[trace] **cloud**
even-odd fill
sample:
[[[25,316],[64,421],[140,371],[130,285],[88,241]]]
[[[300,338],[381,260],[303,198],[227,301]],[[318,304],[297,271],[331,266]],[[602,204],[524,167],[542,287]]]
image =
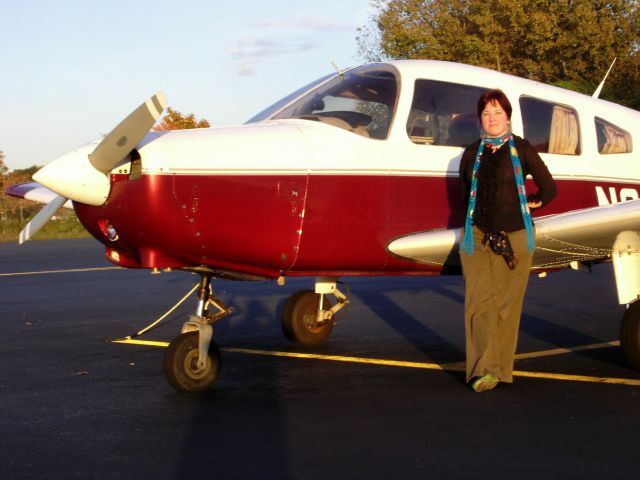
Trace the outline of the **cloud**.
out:
[[[245,76],[254,75],[256,71],[256,64],[265,59],[303,52],[316,48],[318,47],[308,39],[297,39],[292,38],[284,39],[264,38],[242,38],[236,41],[235,45],[229,49],[229,53],[232,58],[232,66],[238,75]]]
[[[352,30],[354,26],[340,23],[325,18],[317,17],[305,17],[306,18],[271,19],[249,22],[248,25],[253,28],[300,28],[309,30],[324,31],[331,31]]]
[[[300,17],[298,18],[278,18],[252,21],[247,23],[248,27],[257,30],[268,30],[275,32],[270,36],[264,35],[260,37],[238,39],[229,50],[232,67],[238,75],[245,76],[254,75],[258,64],[265,59],[300,53],[321,47],[326,37],[320,33],[354,30],[353,26],[326,18],[318,17]],[[291,34],[293,30],[302,33],[302,37],[295,38],[285,36]]]
[[[232,63],[232,67],[236,74],[240,76],[252,76],[256,74],[255,61],[249,61],[233,60]]]

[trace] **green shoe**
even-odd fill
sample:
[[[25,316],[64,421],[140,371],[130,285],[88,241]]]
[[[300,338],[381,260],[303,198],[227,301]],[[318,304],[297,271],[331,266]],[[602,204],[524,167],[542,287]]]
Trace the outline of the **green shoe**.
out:
[[[483,376],[476,379],[472,382],[471,387],[475,392],[479,393],[491,390],[497,386],[499,382],[498,378],[490,374],[487,374]]]

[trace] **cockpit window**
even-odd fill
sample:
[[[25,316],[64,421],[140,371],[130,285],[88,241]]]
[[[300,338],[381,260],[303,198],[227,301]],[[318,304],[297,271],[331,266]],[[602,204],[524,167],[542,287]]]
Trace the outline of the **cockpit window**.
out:
[[[477,100],[486,89],[459,84],[439,81],[419,79],[415,83],[414,94],[411,109],[406,127],[409,138],[416,144],[465,147],[480,137],[476,110]]]
[[[628,132],[605,120],[597,117],[595,117],[595,123],[598,146],[598,153],[603,154],[628,153],[632,153],[632,141],[631,136]]]
[[[325,123],[350,131],[363,136],[378,139],[386,139],[391,123],[396,103],[398,90],[396,76],[390,70],[364,68],[352,70],[340,75],[317,87],[272,117],[274,119],[287,119],[296,118]]]

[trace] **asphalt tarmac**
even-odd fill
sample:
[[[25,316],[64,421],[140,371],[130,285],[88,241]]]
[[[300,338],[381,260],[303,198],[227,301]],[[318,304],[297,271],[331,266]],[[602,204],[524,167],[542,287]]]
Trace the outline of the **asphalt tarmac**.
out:
[[[463,290],[460,277],[348,278],[353,301],[326,345],[315,349],[293,348],[282,335],[276,312],[286,297],[300,288],[313,288],[311,279],[289,280],[283,288],[271,282],[213,282],[217,294],[237,311],[216,325],[214,336],[222,351],[223,371],[214,389],[202,394],[179,394],[166,383],[162,371],[163,347],[110,343],[151,323],[175,304],[198,279],[181,271],[151,276],[148,271],[114,269],[105,259],[102,247],[93,240],[33,241],[21,246],[0,243],[0,462],[2,479],[243,478],[305,479],[474,478],[599,478],[638,479],[640,470],[640,374],[628,368],[616,344],[623,307],[617,305],[611,266],[596,266],[592,274],[563,271],[531,278],[523,317],[514,384],[479,395],[465,388],[459,366],[464,361]],[[142,340],[171,341],[196,306],[192,297]]]

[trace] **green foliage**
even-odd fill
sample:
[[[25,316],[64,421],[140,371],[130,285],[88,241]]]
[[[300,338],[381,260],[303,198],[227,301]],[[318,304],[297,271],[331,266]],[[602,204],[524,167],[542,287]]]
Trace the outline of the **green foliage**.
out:
[[[41,209],[42,205],[31,201],[10,197],[4,193],[4,189],[11,185],[29,181],[31,177],[40,167],[33,166],[26,169],[16,170],[10,172],[4,163],[4,155],[0,150],[0,242],[9,241],[18,241],[19,233],[31,217]],[[49,222],[35,235],[34,239],[56,239],[85,237],[89,235],[79,221],[73,211],[65,209],[61,209],[54,218]]]
[[[617,102],[640,111],[640,50],[637,50],[627,57],[619,58],[610,76],[611,80],[607,80],[601,96],[602,98]]]
[[[47,223],[33,238],[33,240],[54,239],[77,238],[88,237],[90,235],[81,224],[73,212],[69,211],[61,211],[59,216]],[[25,226],[27,222],[16,219],[0,219],[0,242],[13,241],[17,242],[21,229]]]
[[[640,11],[637,0],[615,0],[606,2],[587,0],[466,0],[375,0],[370,24],[360,29],[357,39],[361,56],[370,61],[385,59],[415,59],[424,58],[453,61],[481,66],[547,83],[575,86],[581,90],[592,85],[594,91],[611,62],[617,56],[618,62],[606,85],[602,96],[636,108],[640,97],[639,52]]]
[[[42,167],[37,165],[32,166],[25,169],[16,169],[11,172],[11,175],[17,177],[23,177],[27,179],[31,179],[31,177]]]
[[[596,89],[598,85],[592,82],[582,81],[577,81],[562,80],[555,82],[555,85],[562,88],[571,90],[588,95],[592,95]]]

